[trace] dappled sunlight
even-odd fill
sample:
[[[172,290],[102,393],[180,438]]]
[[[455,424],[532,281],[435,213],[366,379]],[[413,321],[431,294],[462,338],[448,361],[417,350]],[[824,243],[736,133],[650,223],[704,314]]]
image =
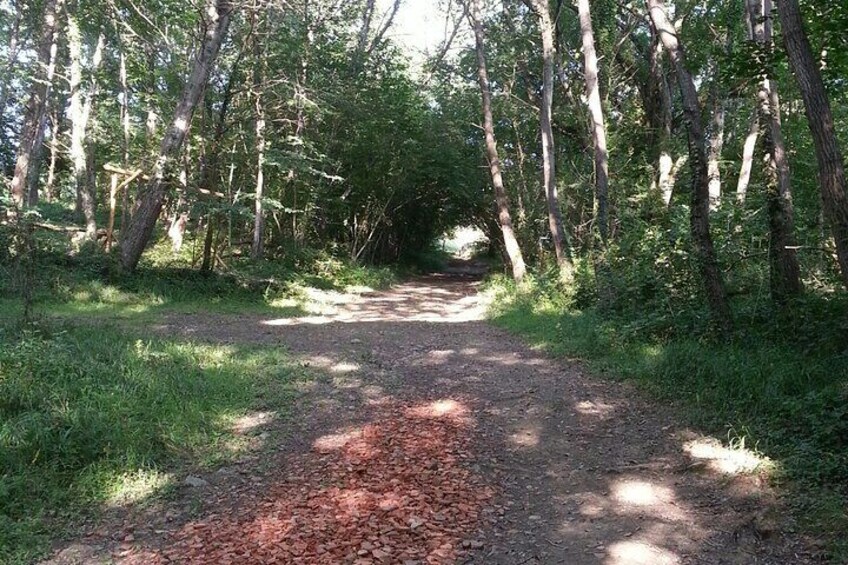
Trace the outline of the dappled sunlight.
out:
[[[452,349],[446,350],[432,350],[428,352],[427,356],[434,359],[441,360],[445,360],[449,357],[456,354],[456,351]]]
[[[237,418],[233,425],[233,431],[238,434],[245,434],[253,431],[260,427],[264,427],[273,422],[276,418],[276,412],[270,411],[256,411]]]
[[[673,499],[673,495],[670,489],[652,484],[647,482],[632,480],[618,482],[613,485],[613,495],[614,499],[623,504],[646,506],[652,506],[658,503],[667,503]]]
[[[537,447],[540,443],[540,438],[541,432],[539,428],[535,426],[532,427],[524,428],[510,435],[509,440],[512,445],[519,448],[528,448]]]
[[[671,488],[644,480],[634,479],[622,479],[614,482],[611,487],[611,498],[616,504],[616,511],[640,510],[650,510],[654,518],[660,518],[673,521],[684,521],[687,517],[685,512],[678,504],[674,492]]]
[[[340,362],[331,365],[328,369],[331,373],[349,373],[359,371],[361,367],[359,364],[350,362]]]
[[[673,553],[657,545],[646,541],[636,540],[627,540],[613,543],[608,549],[608,558],[604,561],[605,565],[677,565],[681,563],[680,557]]]
[[[684,452],[697,461],[706,463],[709,469],[719,474],[733,475],[748,474],[772,465],[771,461],[767,458],[757,454],[741,445],[733,447],[724,446],[717,440],[713,438],[701,438],[688,441],[683,445]]]
[[[361,364],[350,361],[336,359],[322,355],[311,355],[304,362],[305,366],[315,367],[333,374],[342,374],[355,373],[361,369]]]
[[[216,318],[221,324],[193,322],[192,335],[227,339],[235,330],[250,340],[260,336],[298,355],[301,369],[321,371],[322,376],[298,387],[309,387],[311,410],[327,416],[329,427],[310,428],[295,453],[285,454],[273,477],[249,486],[244,508],[229,508],[233,496],[221,491],[223,511],[203,511],[204,518],[179,526],[166,552],[141,553],[145,565],[165,556],[183,563],[246,562],[365,563],[456,562],[464,551],[484,543],[489,556],[514,556],[504,543],[473,531],[482,516],[496,520],[501,516],[540,547],[557,548],[537,554],[541,563],[555,555],[606,565],[680,564],[720,537],[686,474],[697,468],[724,472],[758,468],[748,452],[681,435],[634,408],[639,402],[600,386],[580,387],[581,372],[497,337],[497,331],[476,323],[447,327],[429,324],[455,321],[452,308],[468,309],[468,285],[439,288],[411,283],[394,292],[348,300],[328,294],[323,305],[310,304],[311,314],[296,319]],[[276,413],[259,411],[233,416],[223,424],[253,448],[270,435],[256,431],[275,422]],[[475,473],[489,473],[486,462],[468,458],[479,447],[496,449],[508,464],[491,474],[512,495],[487,508],[494,493]],[[207,368],[230,362],[237,349],[226,343],[205,353],[201,362]],[[491,426],[471,444],[478,406],[488,424],[499,422],[493,436]],[[244,445],[223,441],[220,450],[238,452]],[[159,360],[138,342],[140,358]],[[215,479],[202,495],[214,500]],[[401,403],[398,394],[420,400]]]
[[[485,316],[485,308],[477,294],[465,292],[466,287],[450,288],[436,288],[422,284],[412,282],[396,286],[392,295],[381,295],[369,296],[367,301],[351,299],[350,295],[328,293],[327,291],[309,291],[308,297],[313,303],[318,305],[314,315],[263,320],[262,325],[273,327],[285,327],[307,325],[322,325],[336,323],[392,322],[396,321],[411,322],[458,323],[483,320]]]
[[[578,413],[588,416],[595,416],[601,418],[607,418],[614,412],[615,408],[614,406],[601,401],[580,401],[574,406]]]
[[[313,442],[313,447],[320,452],[326,452],[341,449],[353,441],[362,439],[363,431],[361,427],[348,431],[325,435],[320,437]]]
[[[153,469],[138,469],[132,472],[122,474],[111,479],[106,495],[106,508],[115,508],[127,506],[141,502],[172,484],[174,479],[172,474]]]
[[[472,423],[469,410],[464,403],[451,399],[442,399],[431,403],[423,404],[407,409],[406,414],[412,417],[426,419],[439,419],[462,425],[467,425]]]
[[[206,493],[210,501],[220,497],[221,506],[180,526],[164,549],[135,547],[118,562],[157,565],[175,561],[186,564],[297,562],[321,564],[352,563],[454,562],[463,556],[463,541],[473,534],[494,491],[468,469],[471,437],[463,426],[454,425],[454,418],[470,418],[468,408],[456,399],[442,399],[413,405],[393,403],[380,407],[369,423],[327,434],[314,441],[312,454],[291,458],[267,490],[251,490],[245,505],[227,507],[229,492]]]

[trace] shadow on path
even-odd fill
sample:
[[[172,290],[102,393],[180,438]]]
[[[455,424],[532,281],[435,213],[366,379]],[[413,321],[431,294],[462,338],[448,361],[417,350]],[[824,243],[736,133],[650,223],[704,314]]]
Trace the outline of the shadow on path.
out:
[[[230,316],[199,314],[165,318],[153,330],[212,342],[278,344],[325,375],[307,386],[294,420],[286,424],[272,454],[214,474],[191,516],[174,519],[147,515],[148,523],[129,525],[133,538],[111,547],[119,562],[262,563],[388,563],[573,564],[634,565],[810,562],[801,541],[786,533],[769,511],[775,500],[754,470],[759,462],[752,454],[727,449],[682,427],[671,409],[648,400],[628,385],[601,381],[585,374],[579,364],[550,359],[484,322],[475,283],[466,278],[426,277],[400,285],[389,291],[342,299],[316,315],[277,319],[253,315]],[[227,541],[215,545],[225,532]]]

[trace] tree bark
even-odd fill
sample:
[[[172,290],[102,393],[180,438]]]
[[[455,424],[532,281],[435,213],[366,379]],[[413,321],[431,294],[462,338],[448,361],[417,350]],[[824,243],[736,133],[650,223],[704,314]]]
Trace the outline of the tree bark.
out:
[[[59,140],[60,136],[61,114],[59,109],[54,109],[50,118],[51,128],[51,134],[49,146],[50,150],[50,156],[47,179],[44,192],[47,201],[52,201],[55,191],[56,169],[60,148],[60,144]]]
[[[711,210],[719,209],[721,197],[722,188],[720,165],[724,142],[725,118],[725,105],[717,84],[713,84],[710,93],[712,112],[711,129],[709,139],[708,164],[709,188],[709,201]]]
[[[800,294],[803,290],[795,247],[794,228],[794,213],[791,190],[790,169],[783,140],[779,96],[772,79],[766,74],[760,84],[758,95],[758,104],[760,119],[766,126],[762,140],[767,163],[766,202],[770,233],[769,247],[770,283],[772,297],[779,302]],[[772,0],[747,0],[746,5],[753,35],[752,40],[769,53],[773,51]]]
[[[475,48],[478,67],[478,83],[481,91],[482,109],[484,120],[485,143],[496,201],[499,222],[503,236],[506,250],[512,269],[513,277],[516,282],[520,282],[526,274],[526,268],[521,250],[514,233],[506,191],[503,182],[494,129],[490,88],[485,55],[485,36],[481,17],[480,0],[465,0],[469,20],[475,36]]]
[[[4,77],[0,86],[0,132],[5,122],[5,113],[8,102],[13,79],[13,72],[18,61],[20,29],[23,13],[22,9],[18,1],[13,3],[15,14],[15,18],[11,27],[7,49],[7,61],[5,68]]]
[[[264,64],[265,66],[264,55],[257,40],[254,51],[256,59],[255,63],[254,82],[255,137],[256,162],[255,197],[255,209],[254,228],[251,255],[254,260],[258,260],[263,257],[264,251],[265,220],[263,206],[264,176],[266,141],[265,133],[266,123],[265,108],[262,94],[265,79]]]
[[[693,78],[687,69],[685,55],[676,31],[669,18],[662,0],[646,0],[650,16],[675,67],[688,131],[689,157],[692,174],[692,184],[690,208],[690,230],[708,304],[714,319],[726,334],[732,328],[731,314],[709,227],[709,179],[704,131],[701,119],[701,109]]]
[[[26,205],[30,207],[36,206],[39,201],[39,188],[41,163],[43,162],[45,133],[47,127],[49,114],[50,100],[37,128],[37,132],[36,137],[33,143],[33,149],[26,184]]]
[[[549,225],[558,265],[564,277],[569,280],[573,275],[573,264],[566,244],[567,238],[558,197],[555,170],[556,166],[555,147],[552,124],[553,72],[556,53],[554,43],[554,27],[550,15],[548,0],[525,0],[525,4],[536,14],[542,42],[543,64],[543,86],[540,104],[540,124],[542,143],[543,171],[543,181],[547,203]]]
[[[34,153],[39,136],[39,130],[46,112],[54,78],[59,34],[58,16],[65,0],[45,0],[43,18],[36,66],[33,77],[30,96],[26,105],[13,177],[9,187],[14,202],[19,206],[24,205],[26,188]]]
[[[86,237],[91,240],[96,239],[96,206],[95,189],[88,166],[90,154],[87,148],[87,129],[97,89],[97,73],[102,60],[104,45],[104,35],[100,36],[92,58],[92,76],[90,85],[84,96],[82,84],[82,38],[76,14],[68,14],[68,44],[70,60],[69,77],[70,99],[69,109],[71,124],[70,154],[78,201],[85,220]]]
[[[744,141],[742,158],[736,191],[736,197],[737,201],[740,205],[744,205],[747,196],[747,192],[753,167],[753,159],[757,141],[760,133],[759,112],[758,106],[754,111],[751,120],[748,133]]]
[[[595,225],[601,244],[606,247],[608,240],[609,223],[608,214],[608,194],[609,186],[608,155],[605,124],[598,82],[598,63],[593,32],[589,0],[578,0],[577,4],[582,38],[587,98],[592,124],[592,135],[594,147],[595,181]]]
[[[662,64],[663,42],[653,22],[649,22],[651,37],[648,58],[648,81],[647,90],[648,96],[645,102],[645,109],[651,129],[651,145],[649,154],[657,165],[656,187],[658,188],[664,204],[669,207],[672,199],[674,186],[674,170],[675,160],[671,153],[671,148],[673,112],[671,91]]]
[[[835,243],[843,284],[848,288],[848,198],[843,157],[839,144],[829,100],[821,74],[803,25],[803,21],[797,0],[780,0],[778,6],[785,47],[804,101],[808,121],[816,151],[824,213],[829,222]]]
[[[233,7],[229,0],[210,0],[206,12],[210,20],[199,52],[170,126],[163,138],[150,180],[140,196],[137,209],[122,235],[121,248],[121,264],[127,270],[134,270],[140,259],[143,251],[151,236],[164,201],[165,193],[165,183],[169,167],[178,155],[182,147],[196,106],[203,92],[223,41],[227,32]]]
[[[125,169],[129,168],[130,147],[131,133],[131,123],[129,105],[129,100],[130,92],[128,83],[126,57],[124,45],[122,43],[119,60],[119,77],[122,95],[121,98],[120,117],[122,125],[122,149],[123,165]],[[129,187],[127,184],[121,191],[121,221],[120,225],[122,230],[127,225],[129,210]],[[111,237],[107,241],[111,249]]]

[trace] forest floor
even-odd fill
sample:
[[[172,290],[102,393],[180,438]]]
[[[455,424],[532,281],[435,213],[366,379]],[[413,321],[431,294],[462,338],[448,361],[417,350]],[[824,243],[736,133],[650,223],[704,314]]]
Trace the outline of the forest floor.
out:
[[[317,375],[303,386],[294,409],[286,418],[276,418],[273,410],[257,412],[241,422],[244,432],[263,446],[236,464],[188,478],[170,496],[152,504],[114,508],[72,542],[59,546],[50,563],[324,563],[639,564],[808,563],[816,559],[781,511],[779,497],[768,487],[763,462],[747,451],[727,448],[686,428],[672,406],[660,405],[630,385],[602,380],[586,373],[579,363],[552,359],[488,323],[474,276],[457,274],[416,278],[385,291],[356,295],[341,294],[321,311],[306,316],[275,319],[263,313],[166,313],[149,325],[150,332],[219,344],[252,344],[283,348]]]

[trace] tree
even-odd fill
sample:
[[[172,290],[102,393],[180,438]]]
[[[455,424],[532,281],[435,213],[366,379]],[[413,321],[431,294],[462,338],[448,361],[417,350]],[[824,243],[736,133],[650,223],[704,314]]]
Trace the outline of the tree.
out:
[[[731,324],[731,314],[709,227],[709,178],[704,130],[701,120],[701,109],[694,81],[686,66],[686,58],[677,31],[668,16],[663,0],[646,0],[650,17],[675,67],[688,132],[689,160],[692,173],[692,184],[690,204],[690,227],[696,259],[700,270],[703,287],[714,319],[725,332],[729,331]]]
[[[68,41],[70,66],[69,78],[70,96],[69,115],[71,123],[70,138],[70,154],[77,194],[77,201],[84,217],[86,237],[92,240],[96,238],[96,201],[95,188],[90,181],[90,172],[88,167],[87,130],[97,91],[97,73],[103,58],[105,39],[101,33],[92,56],[90,85],[88,89],[83,90],[82,69],[82,38],[77,13],[68,13]]]
[[[144,191],[140,196],[137,208],[122,236],[121,247],[121,265],[128,270],[134,270],[151,235],[164,203],[165,191],[165,183],[169,168],[180,151],[197,104],[201,97],[228,29],[233,8],[230,0],[209,0],[206,12],[208,16],[207,29],[171,124],[162,140],[153,173]]]
[[[251,255],[256,260],[261,259],[264,253],[265,221],[263,206],[263,195],[265,183],[266,136],[265,138],[266,122],[265,104],[262,93],[265,88],[266,69],[265,54],[259,43],[258,36],[260,30],[254,30],[254,50],[255,62],[253,92],[255,115],[255,139],[256,161],[254,228]]]
[[[794,212],[792,200],[789,164],[783,139],[779,95],[769,72],[765,71],[759,86],[758,99],[759,120],[766,125],[762,139],[763,148],[767,158],[767,175],[766,196],[770,233],[769,248],[771,294],[778,301],[800,294],[803,290],[795,247],[794,228]],[[773,51],[772,14],[771,0],[746,0],[746,10],[750,23],[751,37],[762,52],[769,60]]]
[[[801,13],[797,0],[780,0],[778,6],[785,48],[803,98],[808,122],[815,148],[824,213],[828,219],[835,242],[837,257],[844,285],[848,288],[848,199],[844,163],[836,132],[833,114],[821,74],[805,31]]]
[[[598,60],[596,52],[589,0],[578,0],[577,4],[580,23],[584,61],[584,72],[588,107],[590,112],[594,150],[595,194],[595,225],[601,244],[605,248],[608,242],[609,232],[608,203],[609,179],[606,128],[605,124],[598,80]]]
[[[43,9],[43,20],[38,47],[38,54],[28,101],[25,108],[24,120],[19,138],[19,144],[13,177],[9,187],[14,203],[21,207],[25,202],[26,186],[35,153],[40,140],[40,129],[44,123],[55,71],[59,34],[58,16],[64,4],[64,0],[46,0]]]
[[[558,264],[565,279],[570,279],[573,275],[573,266],[566,242],[566,235],[557,190],[555,145],[552,125],[553,79],[554,60],[556,56],[554,41],[554,29],[547,0],[525,0],[525,4],[536,14],[542,42],[543,74],[542,94],[540,102],[540,124],[542,143],[543,167],[543,181],[547,203],[549,225]]]
[[[478,70],[477,75],[481,96],[484,121],[483,127],[485,136],[485,144],[496,202],[498,220],[502,231],[506,251],[512,267],[513,279],[519,283],[527,273],[522,253],[514,233],[507,195],[504,186],[494,129],[491,94],[485,55],[485,38],[480,5],[480,0],[465,0],[468,17],[475,36],[475,50]]]

